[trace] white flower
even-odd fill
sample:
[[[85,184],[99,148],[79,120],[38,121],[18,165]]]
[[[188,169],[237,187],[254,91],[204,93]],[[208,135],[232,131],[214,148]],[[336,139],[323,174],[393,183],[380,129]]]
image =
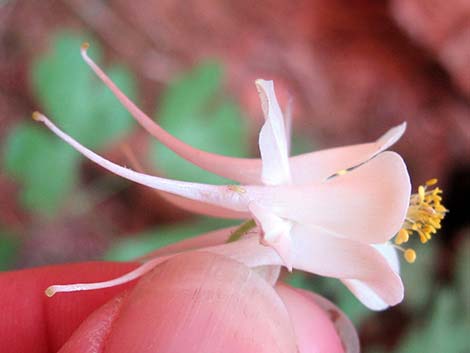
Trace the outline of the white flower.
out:
[[[188,210],[217,217],[255,219],[260,231],[258,241],[250,237],[234,244],[218,245],[217,251],[231,251],[245,263],[251,263],[258,265],[281,265],[325,276],[338,278],[368,307],[379,310],[400,302],[403,297],[403,285],[398,273],[398,261],[394,249],[386,243],[401,229],[408,207],[410,192],[410,182],[406,167],[401,157],[393,152],[383,152],[400,138],[406,127],[405,123],[393,128],[375,142],[319,151],[288,158],[289,143],[283,115],[276,98],[272,81],[257,80],[256,84],[261,100],[265,121],[259,136],[261,159],[244,159],[222,156],[198,150],[173,137],[137,108],[110,80],[104,73],[86,54],[87,44],[81,50],[85,60],[140,124],[161,142],[187,160],[211,172],[236,181],[243,185],[211,185],[171,180],[139,173],[112,163],[84,147],[60,130],[42,114],[36,112],[33,118],[44,123],[57,135],[87,157],[115,174],[166,193],[171,201]],[[239,253],[240,249],[248,252],[244,255]],[[151,262],[143,266],[150,269]]]

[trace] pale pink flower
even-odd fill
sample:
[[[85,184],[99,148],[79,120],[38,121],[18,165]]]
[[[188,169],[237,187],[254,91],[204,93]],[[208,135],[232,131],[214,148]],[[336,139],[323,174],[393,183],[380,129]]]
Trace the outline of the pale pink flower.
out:
[[[232,244],[220,246],[216,250],[237,259],[239,255],[247,266],[282,265],[325,276],[338,278],[369,308],[379,310],[400,302],[403,297],[403,285],[398,273],[398,261],[394,249],[387,243],[401,228],[407,211],[410,194],[409,176],[402,158],[394,152],[383,152],[400,138],[407,125],[402,124],[392,129],[374,142],[319,151],[288,158],[289,145],[284,118],[275,95],[272,81],[257,80],[256,84],[261,100],[265,121],[259,136],[261,159],[245,159],[222,156],[202,151],[187,145],[169,134],[141,111],[116,87],[99,67],[88,57],[85,45],[82,49],[83,58],[123,104],[137,121],[161,142],[187,160],[209,171],[236,181],[243,185],[214,185],[177,181],[139,173],[112,163],[84,147],[59,129],[42,114],[35,113],[34,118],[44,123],[57,135],[87,157],[115,174],[166,193],[171,201],[188,210],[213,216],[227,218],[255,219],[258,226],[258,239],[249,236]],[[132,275],[118,279],[116,283],[132,279],[154,266],[155,259],[143,265],[141,269]],[[95,288],[90,284],[87,289]]]

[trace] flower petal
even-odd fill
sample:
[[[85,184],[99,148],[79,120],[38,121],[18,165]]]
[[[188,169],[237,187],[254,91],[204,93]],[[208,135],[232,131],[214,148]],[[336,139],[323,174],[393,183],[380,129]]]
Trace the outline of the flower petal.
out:
[[[400,265],[399,258],[397,254],[397,250],[393,244],[389,243],[385,243],[383,244],[374,244],[373,246],[386,260],[389,265],[395,272],[395,273],[399,274],[400,270]]]
[[[190,199],[237,211],[247,211],[248,204],[242,196],[240,190],[231,186],[223,186],[186,182],[167,179],[136,172],[132,170],[118,165],[107,160],[88,149],[66,134],[57,127],[45,116],[37,112],[33,114],[34,119],[45,124],[51,131],[79,152],[94,162],[106,169],[124,178],[152,188],[170,193]]]
[[[279,216],[303,224],[309,225],[327,230],[340,236],[367,243],[384,243],[396,234],[402,226],[408,207],[411,187],[408,173],[401,157],[393,152],[384,152],[367,163],[351,171],[322,183],[292,187],[281,188],[270,195],[265,196],[265,200],[260,201],[263,206],[270,207]]]
[[[292,256],[290,231],[292,227],[291,223],[282,219],[271,212],[255,203],[251,203],[249,207],[258,225],[262,230],[262,242],[275,250],[283,260],[285,266],[292,272]]]
[[[261,161],[257,159],[237,158],[224,156],[200,150],[193,147],[176,138],[167,132],[137,107],[112,81],[101,69],[87,54],[88,45],[84,45],[81,50],[82,56],[85,61],[102,81],[112,92],[139,124],[158,140],[181,157],[198,166],[208,171],[238,182],[248,184],[259,184],[261,179]]]
[[[61,285],[52,285],[46,289],[46,294],[51,297],[57,293],[66,292],[83,291],[100,289],[112,287],[127,283],[141,277],[163,262],[177,255],[188,252],[199,251],[209,252],[214,254],[221,255],[239,262],[251,268],[282,265],[282,261],[275,251],[271,248],[260,244],[258,232],[253,236],[248,236],[236,242],[226,243],[234,229],[233,227],[216,231],[165,247],[145,256],[142,260],[148,260],[140,266],[129,272],[119,277],[105,281],[90,283],[81,283]],[[271,279],[276,275],[271,271],[265,271],[265,269],[260,269],[259,273],[266,275],[267,280]]]
[[[297,225],[293,227],[291,234],[293,243],[293,268],[324,276],[345,279],[354,279],[359,280],[368,285],[382,300],[390,305],[395,305],[403,299],[403,285],[401,279],[393,270],[382,255],[374,247],[355,241],[339,238],[321,230],[313,231]]]
[[[213,217],[229,219],[245,219],[249,217],[249,212],[239,212],[222,207],[217,206],[204,202],[193,200],[188,199],[172,194],[158,191],[159,195],[172,204],[180,208],[185,210],[196,214],[205,215]]]
[[[309,153],[296,156],[290,158],[290,164],[293,182],[298,184],[322,181],[336,173],[359,165],[374,157],[394,144],[403,134],[406,128],[406,122],[394,127],[374,142],[334,148]]]
[[[276,185],[289,183],[291,179],[290,174],[287,137],[284,118],[275,95],[273,81],[268,81],[259,79],[255,82],[258,90],[265,119],[265,122],[261,130],[259,138],[259,144],[262,161],[262,180],[264,184],[271,185]]]
[[[387,309],[390,306],[383,300],[365,283],[359,280],[353,280],[343,280],[343,282],[355,295],[362,303],[370,309],[379,311]],[[399,261],[396,249],[390,244],[378,244],[373,246],[385,259],[394,272],[398,275],[399,273]]]
[[[278,284],[275,289],[280,296],[286,307],[292,321],[297,340],[297,346],[300,353],[313,353],[317,352],[340,353],[344,353],[341,340],[333,322],[330,318],[327,311],[320,307],[312,298],[308,297],[298,290],[283,284]]]
[[[377,311],[381,311],[387,309],[390,305],[385,302],[379,295],[366,284],[359,280],[349,279],[345,279],[341,281],[355,296],[362,304],[371,310]]]
[[[141,259],[147,260],[162,256],[168,256],[190,251],[202,251],[214,253],[225,256],[242,263],[251,268],[266,266],[281,266],[283,263],[276,251],[270,247],[260,244],[260,231],[257,227],[237,241],[228,243],[227,242],[233,232],[238,227],[232,227],[214,231],[198,236],[187,239],[167,246],[152,252]]]
[[[184,254],[176,257],[159,266],[146,276],[134,287],[113,324],[112,330],[107,340],[105,352],[189,352],[200,352],[293,353],[297,352],[294,332],[285,306],[271,285],[246,266],[221,256],[201,252]]]

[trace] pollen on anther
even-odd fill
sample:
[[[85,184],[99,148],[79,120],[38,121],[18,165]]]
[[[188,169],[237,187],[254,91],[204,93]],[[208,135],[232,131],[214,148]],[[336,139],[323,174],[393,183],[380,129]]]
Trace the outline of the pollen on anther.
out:
[[[438,179],[436,178],[431,178],[433,179],[428,179],[430,180],[426,181],[425,185],[426,183],[426,186],[431,186],[435,185],[438,181]]]
[[[395,243],[398,245],[405,243],[409,240],[409,234],[407,230],[403,228],[398,232],[398,233],[395,239]]]
[[[404,252],[404,257],[407,262],[410,263],[410,264],[415,262],[417,255],[416,257],[416,252],[412,249],[406,249]]]
[[[442,190],[438,187],[434,187],[438,180],[434,178],[427,181],[425,184],[418,187],[418,192],[411,195],[409,206],[404,224],[402,225],[402,229],[398,232],[395,238],[395,244],[399,245],[406,242],[411,235],[416,234],[422,244],[427,243],[437,231],[441,227],[441,223],[448,211],[442,203]]]
[[[89,47],[90,46],[88,42],[84,42],[83,44],[82,42],[81,49],[83,50],[87,50]]]

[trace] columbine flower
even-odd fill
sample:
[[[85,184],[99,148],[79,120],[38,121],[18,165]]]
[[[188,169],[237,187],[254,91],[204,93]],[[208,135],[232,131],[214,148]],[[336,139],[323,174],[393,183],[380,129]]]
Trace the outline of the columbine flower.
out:
[[[185,209],[218,217],[243,218],[254,218],[258,226],[260,239],[255,241],[251,238],[242,244],[220,246],[219,252],[231,249],[238,254],[242,250],[250,254],[250,260],[262,265],[283,265],[290,269],[294,268],[321,275],[339,278],[367,307],[379,310],[398,303],[403,299],[403,285],[398,273],[398,262],[394,248],[387,243],[402,227],[407,212],[410,193],[410,182],[406,167],[401,157],[394,152],[383,152],[400,138],[407,126],[401,123],[374,142],[319,151],[289,158],[288,153],[289,140],[282,112],[276,98],[272,81],[257,80],[256,85],[260,97],[265,120],[259,136],[261,159],[244,159],[227,157],[201,151],[185,144],[169,134],[142,112],[118,89],[98,66],[88,56],[86,43],[82,48],[82,56],[98,76],[112,91],[137,121],[161,142],[187,160],[209,171],[236,181],[243,185],[211,185],[171,180],[139,173],[115,164],[97,155],[63,132],[41,113],[34,113],[32,117],[42,122],[57,135],[87,157],[115,174],[136,182],[173,195],[169,199]],[[153,266],[153,260],[143,265],[143,270],[133,273],[138,276]],[[116,284],[136,277],[123,277]],[[263,245],[256,244],[259,240]]]

